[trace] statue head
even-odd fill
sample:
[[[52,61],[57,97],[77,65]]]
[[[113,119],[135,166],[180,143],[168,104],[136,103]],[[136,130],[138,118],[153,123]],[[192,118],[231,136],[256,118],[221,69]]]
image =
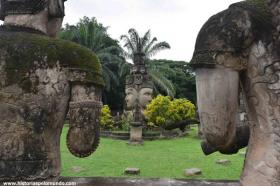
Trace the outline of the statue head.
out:
[[[153,93],[153,89],[149,87],[142,87],[144,88],[140,89],[139,94],[139,103],[141,107],[141,108],[145,109],[146,108],[146,104],[147,105],[151,102]]]
[[[151,80],[149,75],[147,75],[146,70],[144,74],[139,73],[133,74],[127,77],[126,82],[126,98],[125,98],[127,109],[129,109],[130,110],[135,108],[136,104],[139,104],[141,108],[141,109],[145,109],[146,105],[152,100],[153,89],[153,85],[152,80]]]
[[[125,92],[126,95],[125,100],[127,109],[130,110],[134,108],[136,103],[137,93],[136,89],[132,87],[130,87],[126,89]]]
[[[0,19],[4,21],[4,24],[20,26],[33,28],[41,31],[54,38],[58,33],[62,24],[63,18],[65,14],[64,9],[64,2],[67,0],[0,0]]]

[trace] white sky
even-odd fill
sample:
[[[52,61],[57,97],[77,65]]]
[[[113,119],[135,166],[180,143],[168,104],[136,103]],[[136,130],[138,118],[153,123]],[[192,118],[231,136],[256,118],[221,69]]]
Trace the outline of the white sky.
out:
[[[194,48],[196,37],[201,27],[209,17],[227,8],[231,4],[241,0],[69,0],[65,2],[66,12],[64,23],[75,24],[84,16],[92,17],[96,17],[98,22],[100,22],[105,26],[109,26],[108,32],[112,38],[119,39],[121,35],[126,34],[130,28],[135,28],[141,36],[149,29],[151,29],[151,35],[157,37],[159,41],[166,41],[171,45],[171,49],[162,51],[153,58],[162,59],[181,60],[190,61]]]

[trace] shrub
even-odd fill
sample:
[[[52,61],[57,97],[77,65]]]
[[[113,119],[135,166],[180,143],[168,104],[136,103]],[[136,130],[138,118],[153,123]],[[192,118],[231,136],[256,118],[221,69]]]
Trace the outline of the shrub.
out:
[[[127,111],[122,114],[120,123],[121,125],[121,129],[125,131],[129,131],[130,127],[130,124],[133,120],[133,115],[131,111]]]
[[[145,117],[148,121],[148,127],[163,126],[168,122],[176,122],[189,119],[193,119],[195,116],[195,106],[188,100],[184,98],[177,99],[171,100],[171,98],[167,96],[165,96],[159,95],[148,104],[146,109],[144,112]]]
[[[160,126],[165,124],[168,117],[167,113],[168,113],[169,106],[171,101],[171,97],[159,95],[151,101],[150,104],[148,104],[144,112],[144,115],[148,121],[147,126],[148,124],[148,127]]]
[[[195,108],[194,104],[193,104],[188,100],[184,98],[179,98],[181,99],[175,99],[170,103],[167,115],[168,115],[168,119],[174,122],[176,122],[189,119],[194,119],[195,115]]]
[[[101,119],[100,124],[102,129],[112,129],[114,125],[114,123],[113,119],[111,115],[111,111],[108,105],[104,105],[101,110]]]

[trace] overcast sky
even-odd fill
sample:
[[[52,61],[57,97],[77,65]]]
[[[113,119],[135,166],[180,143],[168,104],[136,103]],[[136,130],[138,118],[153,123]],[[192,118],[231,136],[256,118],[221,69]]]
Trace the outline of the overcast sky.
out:
[[[66,12],[64,23],[74,24],[78,22],[83,16],[94,17],[105,26],[109,26],[108,32],[112,38],[119,39],[122,34],[127,34],[127,31],[131,28],[135,28],[141,36],[150,28],[152,36],[156,36],[159,41],[167,41],[171,46],[171,50],[165,50],[156,55],[154,58],[161,59],[181,60],[190,61],[194,48],[196,37],[201,27],[210,16],[219,12],[227,8],[231,4],[239,0],[69,0],[65,2]]]

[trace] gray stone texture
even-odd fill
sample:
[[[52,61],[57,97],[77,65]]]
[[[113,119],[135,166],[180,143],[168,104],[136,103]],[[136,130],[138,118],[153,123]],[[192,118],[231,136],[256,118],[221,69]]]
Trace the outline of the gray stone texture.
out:
[[[130,175],[139,175],[140,173],[140,169],[138,168],[126,168],[124,172],[125,174]]]
[[[195,180],[173,179],[156,179],[126,178],[63,178],[60,180],[67,181],[72,181],[77,182],[78,186],[87,186],[91,185],[96,186],[145,186],[241,186],[239,182],[233,181],[208,181],[204,180],[204,181]]]
[[[225,154],[237,153],[242,146],[238,137],[238,118],[239,96],[240,90],[243,91],[245,104],[248,110],[248,119],[250,130],[250,137],[243,172],[240,180],[243,186],[280,186],[280,148],[279,144],[280,140],[280,52],[280,36],[279,32],[280,18],[280,4],[279,0],[248,0],[233,4],[226,10],[219,13],[211,17],[202,28],[198,36],[194,54],[191,64],[195,69],[197,80],[198,107],[202,130],[204,143],[209,149],[213,149]]]
[[[73,155],[80,157],[88,156],[96,150],[99,140],[99,120],[101,105],[101,95],[103,84],[101,69],[97,56],[88,49],[74,43],[51,38],[58,33],[64,14],[63,0],[56,1],[49,0],[44,3],[43,10],[28,12],[31,7],[36,6],[29,1],[17,0],[5,0],[0,2],[1,15],[5,25],[0,27],[0,180],[29,180],[52,179],[59,177],[61,169],[60,144],[60,138],[67,110],[70,114],[70,122],[67,137],[67,147]]]
[[[142,127],[140,127],[144,125],[144,117],[143,113],[148,103],[152,100],[153,90],[153,84],[150,77],[147,72],[147,68],[145,64],[144,57],[145,57],[143,53],[135,53],[134,56],[134,64],[130,72],[126,79],[126,87],[125,91],[126,95],[125,99],[126,105],[126,109],[132,111],[133,115],[133,122],[130,123],[131,127],[130,134],[130,143],[132,144],[143,143],[142,136]]]
[[[191,169],[187,169],[184,171],[184,175],[187,176],[192,176],[201,175],[202,173],[202,171],[198,168],[189,168]]]
[[[227,165],[231,163],[231,161],[227,159],[220,159],[216,161],[216,164]]]

